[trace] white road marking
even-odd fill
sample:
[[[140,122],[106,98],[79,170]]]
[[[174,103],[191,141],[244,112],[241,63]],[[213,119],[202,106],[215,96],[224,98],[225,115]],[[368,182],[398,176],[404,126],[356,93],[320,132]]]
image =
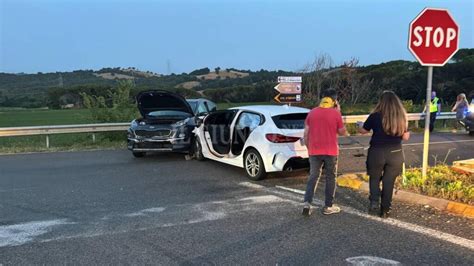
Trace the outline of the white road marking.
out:
[[[400,265],[401,263],[397,261],[387,259],[378,257],[370,256],[359,256],[357,257],[351,257],[346,259],[346,260],[349,264],[361,266],[380,265]]]
[[[270,203],[287,202],[292,202],[292,201],[285,199],[272,195],[266,195],[264,196],[263,196],[248,197],[244,198],[237,200],[241,202],[244,201],[248,201],[252,203],[253,204],[266,204]]]
[[[157,208],[152,208],[146,209],[136,212],[125,214],[124,216],[130,217],[145,216],[150,213],[159,213],[164,211],[166,209],[163,207],[155,207]]]
[[[242,182],[238,184],[238,185],[250,188],[256,189],[260,189],[264,188],[264,186],[249,182]]]
[[[37,221],[19,224],[0,226],[0,247],[9,246],[16,246],[24,244],[32,241],[36,237],[49,232],[52,227],[60,225],[71,224],[64,219],[58,220]]]
[[[474,251],[474,241],[446,233],[422,226],[398,220],[392,218],[384,219],[361,212],[351,207],[343,206],[339,205],[344,212],[361,217],[371,220],[394,226],[410,231],[424,235],[433,238],[441,240],[467,248]],[[301,190],[280,186],[276,186],[276,188],[292,192],[303,196],[305,192]],[[320,205],[323,203],[314,201],[316,204]]]
[[[225,219],[229,215],[255,211],[262,208],[262,206],[268,206],[273,207],[278,205],[273,203],[286,203],[295,205],[294,201],[273,195],[263,195],[227,200],[213,201],[190,204],[182,204],[164,207],[151,208],[123,215],[115,215],[118,216],[127,216],[133,218],[140,218],[139,222],[142,227],[135,228],[128,226],[124,229],[97,231],[97,227],[81,229],[83,232],[72,235],[61,235],[48,239],[41,240],[41,242],[50,242],[68,239],[85,238],[105,236],[157,229],[178,226],[182,226]],[[108,216],[98,219],[102,221],[108,219]],[[154,212],[156,216],[146,214]],[[177,212],[180,216],[176,217]]]

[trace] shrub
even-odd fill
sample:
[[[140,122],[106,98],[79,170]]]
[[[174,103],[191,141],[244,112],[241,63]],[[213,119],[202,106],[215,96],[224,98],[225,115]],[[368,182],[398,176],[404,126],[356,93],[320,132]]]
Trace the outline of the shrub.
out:
[[[137,109],[130,97],[130,92],[134,85],[131,80],[120,80],[115,90],[108,90],[108,97],[91,95],[85,93],[81,93],[83,100],[84,107],[90,110],[93,121],[97,123],[127,122],[128,122],[137,117],[138,115]],[[125,132],[111,132],[104,134],[107,139],[114,140],[125,139]]]
[[[407,171],[404,178],[397,178],[397,187],[414,191],[415,192],[427,195],[461,202],[469,204],[474,204],[474,175],[460,174],[454,171],[448,166],[444,164],[440,164],[429,168],[427,173],[427,177],[423,179],[421,169],[411,169]]]

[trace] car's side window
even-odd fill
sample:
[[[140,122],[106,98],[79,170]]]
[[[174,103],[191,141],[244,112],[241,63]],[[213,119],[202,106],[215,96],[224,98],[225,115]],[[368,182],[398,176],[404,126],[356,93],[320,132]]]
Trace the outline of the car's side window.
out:
[[[206,103],[210,112],[218,110],[217,109],[217,107],[215,103],[208,101],[206,101]]]
[[[204,102],[200,103],[198,106],[197,113],[200,114],[206,114],[208,113],[208,109],[207,111],[205,104],[204,106]]]
[[[261,116],[255,113],[243,112],[239,117],[239,119],[237,123],[236,124],[236,128],[238,129],[249,128],[250,132],[252,132],[261,122]]]

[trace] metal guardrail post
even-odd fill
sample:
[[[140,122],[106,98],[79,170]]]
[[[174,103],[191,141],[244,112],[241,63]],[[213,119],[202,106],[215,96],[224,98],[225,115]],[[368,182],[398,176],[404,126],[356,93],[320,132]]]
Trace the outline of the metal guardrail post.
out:
[[[92,140],[94,144],[96,142],[96,138],[95,133],[92,133]]]
[[[49,149],[50,148],[49,135],[46,135],[46,148]]]

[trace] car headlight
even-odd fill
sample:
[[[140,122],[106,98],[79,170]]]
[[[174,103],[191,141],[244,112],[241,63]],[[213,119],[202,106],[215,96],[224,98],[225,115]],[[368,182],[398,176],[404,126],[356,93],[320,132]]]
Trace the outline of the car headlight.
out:
[[[474,111],[474,104],[470,104],[470,106],[468,108],[468,112],[469,112],[473,113]]]
[[[186,118],[186,119],[179,121],[174,124],[176,127],[180,127],[188,123],[189,119],[190,118]]]
[[[146,125],[146,122],[145,121],[141,121],[140,120],[139,125],[144,126],[142,125]]]
[[[137,127],[138,125],[137,121],[135,120],[134,119],[131,123],[131,127]]]

